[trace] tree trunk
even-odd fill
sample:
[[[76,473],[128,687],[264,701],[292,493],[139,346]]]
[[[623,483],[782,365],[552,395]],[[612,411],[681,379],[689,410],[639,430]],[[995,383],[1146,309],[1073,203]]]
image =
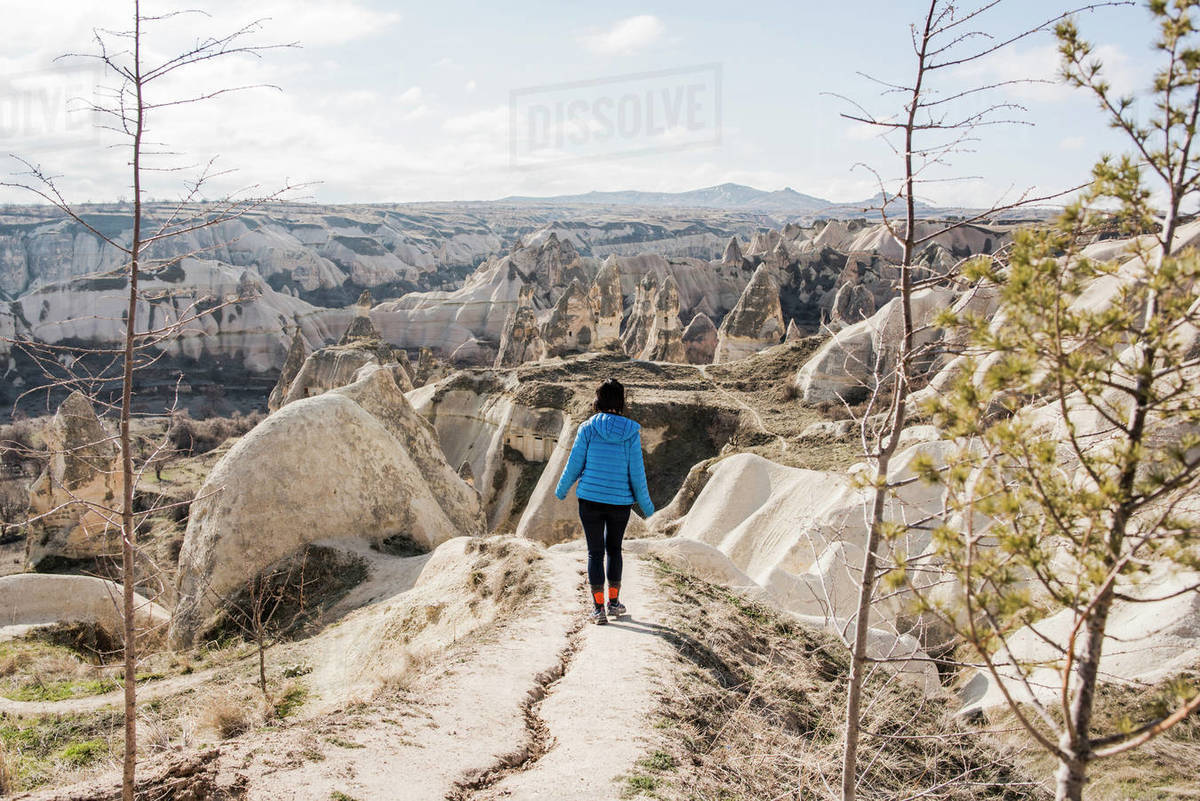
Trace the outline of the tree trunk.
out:
[[[1093,756],[1090,735],[1095,696],[1095,689],[1100,670],[1101,653],[1107,621],[1112,601],[1112,589],[1107,589],[1096,604],[1092,615],[1088,620],[1081,637],[1077,670],[1077,690],[1070,709],[1070,726],[1064,730],[1060,743],[1061,749],[1070,758],[1060,759],[1056,777],[1056,801],[1082,801],[1087,768]]]
[[[120,417],[120,445],[123,483],[122,528],[123,631],[124,641],[124,745],[122,793],[123,801],[133,801],[137,753],[136,707],[136,626],[134,602],[134,540],[136,533],[133,502],[134,478],[130,430],[137,303],[139,258],[141,245],[140,148],[144,126],[144,108],[140,67],[140,4],[135,0],[135,22],[133,38],[136,99],[137,105],[132,157],[133,197],[133,229],[131,245],[130,280],[123,358],[124,363]]]

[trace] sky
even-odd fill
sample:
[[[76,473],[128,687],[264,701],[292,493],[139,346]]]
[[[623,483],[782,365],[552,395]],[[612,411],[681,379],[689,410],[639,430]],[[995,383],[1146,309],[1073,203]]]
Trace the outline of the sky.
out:
[[[150,165],[165,170],[148,174],[147,196],[174,199],[211,162],[204,197],[298,185],[290,197],[327,204],[491,199],[627,189],[681,191],[732,181],[769,190],[787,188],[837,202],[862,200],[898,174],[900,158],[871,128],[841,117],[859,105],[882,117],[898,113],[902,101],[873,80],[906,85],[915,67],[909,25],[922,19],[928,3],[911,0],[859,0],[855,2],[680,0],[591,3],[334,0],[196,0],[144,0],[143,15],[201,8],[145,26],[143,59],[149,64],[262,18],[245,43],[298,45],[218,59],[176,73],[146,88],[150,102],[168,102],[233,87],[251,87],[199,103],[160,108],[149,116]],[[88,58],[56,58],[67,53],[95,53],[94,29],[128,30],[133,4],[124,0],[5,0],[6,37],[0,43],[0,181],[27,182],[19,156],[55,177],[64,196],[75,203],[131,197],[127,146],[80,106],[115,81]],[[978,96],[982,102],[1021,105],[1010,112],[1023,123],[988,127],[919,191],[922,199],[939,204],[982,206],[1029,191],[1046,194],[1082,183],[1099,154],[1124,150],[1089,96],[1055,81],[1058,65],[1054,36],[1041,32],[979,62],[937,72],[928,85],[945,96],[969,87],[1029,77],[1052,82],[1006,86]],[[1149,13],[1139,4],[1080,13],[1076,20],[1118,91],[1137,92],[1149,85],[1155,64]],[[1003,40],[1074,6],[1047,0],[1007,0],[978,18],[978,27]],[[34,202],[35,196],[0,185],[0,202]]]

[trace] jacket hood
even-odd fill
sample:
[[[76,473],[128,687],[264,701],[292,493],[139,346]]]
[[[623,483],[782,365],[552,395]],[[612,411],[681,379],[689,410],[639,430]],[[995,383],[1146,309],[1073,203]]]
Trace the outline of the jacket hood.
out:
[[[632,438],[637,435],[640,429],[639,424],[628,418],[618,415],[601,412],[594,415],[590,418],[589,423],[597,437],[612,442],[621,442]]]

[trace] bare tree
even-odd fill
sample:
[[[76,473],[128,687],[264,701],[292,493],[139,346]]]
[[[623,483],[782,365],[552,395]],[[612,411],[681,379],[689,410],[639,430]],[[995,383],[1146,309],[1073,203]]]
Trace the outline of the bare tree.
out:
[[[101,127],[118,136],[128,156],[131,197],[130,219],[132,232],[128,242],[93,225],[61,192],[53,176],[38,164],[14,155],[27,169],[25,181],[2,184],[22,189],[50,204],[124,258],[122,273],[127,285],[123,343],[115,348],[95,348],[91,352],[119,370],[120,400],[107,405],[116,412],[121,495],[116,504],[86,503],[121,533],[122,605],[124,654],[124,722],[123,799],[132,801],[137,754],[136,713],[136,675],[137,659],[134,597],[137,518],[134,503],[135,488],[147,464],[135,465],[134,443],[130,428],[136,370],[161,356],[163,345],[220,304],[193,303],[163,325],[138,331],[139,307],[149,299],[139,289],[139,280],[149,269],[152,273],[171,267],[192,253],[155,259],[152,254],[167,241],[236,219],[250,210],[282,196],[292,186],[264,196],[249,191],[214,203],[197,204],[209,182],[218,175],[211,161],[198,170],[178,202],[169,206],[166,214],[151,224],[144,216],[144,182],[148,172],[173,172],[187,169],[186,165],[161,160],[174,155],[149,138],[150,121],[172,108],[206,101],[250,86],[222,87],[179,98],[157,94],[160,85],[200,65],[237,56],[261,56],[264,51],[285,45],[253,45],[247,39],[261,28],[258,21],[221,36],[199,38],[183,51],[161,58],[149,55],[145,45],[152,28],[202,13],[193,11],[152,15],[143,13],[140,0],[132,0],[132,26],[126,30],[95,30],[96,52],[66,56],[94,60],[115,83],[101,88],[100,99],[87,105],[103,122]],[[96,386],[96,374],[58,376],[54,384],[61,390]],[[56,357],[71,354],[72,348],[22,342],[22,346]]]
[[[1097,3],[1054,15],[1042,23],[1000,36],[984,28],[988,14],[1004,2],[996,0],[965,8],[952,0],[930,0],[923,21],[910,27],[914,57],[912,77],[906,82],[866,77],[883,88],[884,96],[897,95],[904,99],[898,111],[879,115],[850,100],[857,110],[842,116],[878,130],[903,165],[900,177],[891,182],[872,168],[881,188],[879,211],[884,224],[903,250],[898,265],[897,296],[902,326],[894,353],[872,365],[873,380],[860,427],[861,442],[870,465],[868,529],[850,647],[853,656],[847,690],[841,793],[843,801],[857,798],[863,693],[872,660],[868,654],[870,619],[880,578],[892,567],[884,562],[884,543],[899,539],[915,527],[929,527],[929,520],[889,520],[888,503],[897,489],[888,474],[909,414],[909,400],[922,361],[930,358],[930,348],[919,343],[918,336],[932,321],[917,319],[912,309],[915,290],[949,280],[920,262],[920,252],[942,235],[1007,211],[1060,197],[1066,192],[1037,196],[1031,189],[953,221],[918,224],[917,197],[931,183],[962,179],[938,177],[938,171],[949,166],[954,157],[975,144],[985,128],[1024,123],[1018,103],[991,100],[996,91],[1031,79],[1007,80],[948,90],[940,86],[954,69],[985,59],[1055,24],[1071,13],[1124,3]],[[890,212],[894,203],[902,204],[902,216],[897,220]]]

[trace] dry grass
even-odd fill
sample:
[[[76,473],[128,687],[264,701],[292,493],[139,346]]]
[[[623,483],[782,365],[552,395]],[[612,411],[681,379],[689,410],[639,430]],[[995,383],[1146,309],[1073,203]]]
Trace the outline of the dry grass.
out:
[[[222,687],[209,694],[200,705],[197,716],[200,727],[212,732],[220,739],[225,740],[240,735],[264,723],[270,717],[274,715],[274,710],[259,696],[250,696],[232,687]]]
[[[628,792],[664,799],[719,799],[723,801],[832,798],[840,784],[841,726],[848,658],[845,648],[829,634],[800,625],[772,610],[659,563],[657,572],[671,602],[671,629],[662,632],[685,665],[677,684],[664,688],[659,710],[662,743],[628,779]],[[900,799],[929,790],[925,798],[961,801],[1039,799],[1045,795],[1014,767],[1012,756],[954,718],[952,704],[942,699],[925,699],[917,688],[879,673],[869,687],[861,762],[864,772],[859,794],[862,799]]]

